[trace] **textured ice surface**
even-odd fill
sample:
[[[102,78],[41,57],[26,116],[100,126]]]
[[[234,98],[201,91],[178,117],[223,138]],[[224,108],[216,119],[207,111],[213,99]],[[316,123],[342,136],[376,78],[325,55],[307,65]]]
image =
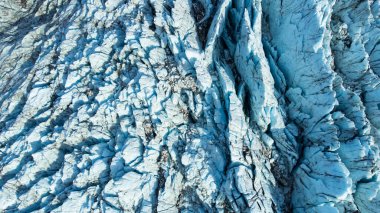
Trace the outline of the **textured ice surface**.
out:
[[[380,0],[326,0],[34,0],[2,0],[0,7],[0,212],[13,212],[364,212],[380,212],[379,146],[380,134]]]

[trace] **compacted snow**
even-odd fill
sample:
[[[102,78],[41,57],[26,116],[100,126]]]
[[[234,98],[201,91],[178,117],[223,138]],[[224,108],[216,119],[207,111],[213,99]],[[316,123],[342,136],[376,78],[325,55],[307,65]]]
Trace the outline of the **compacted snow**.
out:
[[[0,212],[265,212],[380,212],[379,146],[380,140],[380,0],[374,0],[80,0],[1,0],[0,8]]]

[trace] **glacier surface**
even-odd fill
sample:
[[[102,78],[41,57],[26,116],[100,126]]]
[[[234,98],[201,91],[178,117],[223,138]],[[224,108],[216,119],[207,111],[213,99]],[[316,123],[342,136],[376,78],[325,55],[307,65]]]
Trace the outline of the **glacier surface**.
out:
[[[368,0],[143,0],[1,0],[0,8],[0,212],[245,212],[352,212],[375,213],[380,211],[379,145],[380,141],[380,0]]]

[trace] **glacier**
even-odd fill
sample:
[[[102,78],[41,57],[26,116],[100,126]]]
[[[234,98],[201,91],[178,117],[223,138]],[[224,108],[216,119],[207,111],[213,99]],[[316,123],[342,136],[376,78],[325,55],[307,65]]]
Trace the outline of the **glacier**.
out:
[[[352,212],[375,213],[380,211],[380,0],[303,0],[7,0],[1,0],[0,8],[0,212],[258,212]]]

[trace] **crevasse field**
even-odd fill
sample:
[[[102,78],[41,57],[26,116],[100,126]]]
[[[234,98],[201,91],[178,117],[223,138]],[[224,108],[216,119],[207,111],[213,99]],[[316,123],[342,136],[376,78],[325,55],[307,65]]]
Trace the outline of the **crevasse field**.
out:
[[[101,213],[133,212],[144,213],[247,213],[293,212],[298,213],[380,213],[380,199],[380,0],[0,0],[0,212],[11,213],[47,212],[66,213],[86,212]]]

